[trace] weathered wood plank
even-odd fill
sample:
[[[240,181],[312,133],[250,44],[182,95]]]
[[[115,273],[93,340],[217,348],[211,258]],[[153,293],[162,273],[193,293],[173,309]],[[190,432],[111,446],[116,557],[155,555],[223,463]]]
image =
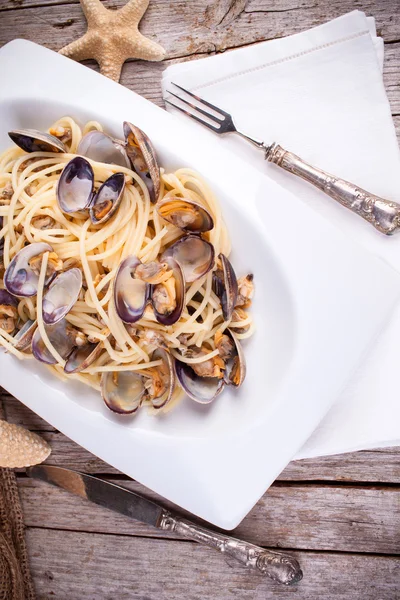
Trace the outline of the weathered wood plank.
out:
[[[161,31],[170,33],[174,48],[182,47],[182,38],[186,37],[186,44],[191,41],[194,46],[206,44],[207,48],[222,50],[228,47],[250,43],[262,39],[270,39],[290,35],[320,24],[358,8],[375,17],[379,33],[388,41],[400,39],[399,6],[397,0],[364,0],[359,7],[351,0],[321,0],[316,3],[307,2],[299,3],[287,0],[193,0],[186,2],[180,0],[152,0],[148,10],[141,22],[141,29],[145,35]],[[31,7],[52,7],[63,4],[62,0],[0,0],[0,10],[25,9]],[[125,0],[105,0],[104,4],[109,8],[119,8],[125,4]],[[67,29],[68,36],[73,24],[68,21],[56,23],[60,29]],[[67,0],[69,5],[78,4],[78,0]]]
[[[85,534],[37,529],[28,529],[27,538],[31,567],[39,600],[54,598],[58,600],[145,600],[232,600],[237,597],[243,600],[265,600],[294,597],[298,600],[314,600],[319,597],[331,600],[394,600],[398,591],[400,563],[396,558],[322,553],[293,553],[300,562],[304,572],[304,578],[298,586],[287,588],[235,564],[215,551],[191,542],[156,541],[147,539],[113,535]]]
[[[233,534],[263,546],[319,550],[393,554],[400,551],[400,488],[372,489],[327,486],[274,484],[239,526]],[[44,483],[24,478],[19,480],[19,488],[23,505],[26,526],[151,537],[177,537],[156,530],[151,527],[92,504],[64,491]],[[134,481],[112,482],[143,494],[169,508],[182,511]]]
[[[325,0],[312,6],[300,7],[292,6],[292,10],[271,10],[267,0],[263,2],[264,10],[257,10],[258,1],[251,2],[242,10],[244,2],[214,1],[193,0],[189,2],[161,0],[151,4],[140,26],[143,34],[161,43],[166,49],[167,57],[171,58],[206,52],[218,52],[259,41],[278,38],[302,31],[353,9],[355,4],[350,0]],[[40,43],[57,50],[83,34],[87,26],[80,5],[73,3],[47,5],[41,0],[33,0],[39,5],[35,7],[32,0],[22,0],[29,3],[26,8],[3,11],[0,35],[0,45],[18,36]],[[380,33],[387,42],[400,41],[400,9],[397,0],[385,0],[379,3],[370,0],[363,2],[363,10],[376,17]],[[117,8],[125,4],[124,0],[105,1],[107,7]],[[0,0],[2,8],[13,8],[16,0]]]

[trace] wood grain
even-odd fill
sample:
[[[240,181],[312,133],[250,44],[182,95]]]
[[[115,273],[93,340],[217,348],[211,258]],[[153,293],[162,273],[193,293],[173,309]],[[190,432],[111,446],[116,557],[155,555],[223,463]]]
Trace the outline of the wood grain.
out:
[[[37,529],[27,530],[27,537],[32,569],[39,600],[54,598],[58,600],[184,600],[276,600],[280,598],[295,598],[299,600],[395,600],[398,589],[400,563],[396,558],[328,553],[292,553],[300,562],[304,571],[304,578],[297,587],[287,588],[235,564],[231,559],[228,563],[222,554],[191,542],[158,540],[156,544],[151,539],[88,533],[84,535],[74,532]]]
[[[383,488],[336,487],[329,485],[304,485],[274,484],[232,534],[262,546],[303,549],[392,554],[399,550],[400,511],[400,489]],[[76,496],[45,483],[24,478],[19,483],[24,512],[25,523],[29,526],[82,531],[110,533],[147,537],[176,537],[87,502]],[[145,496],[179,512],[184,512],[134,481],[112,481]]]

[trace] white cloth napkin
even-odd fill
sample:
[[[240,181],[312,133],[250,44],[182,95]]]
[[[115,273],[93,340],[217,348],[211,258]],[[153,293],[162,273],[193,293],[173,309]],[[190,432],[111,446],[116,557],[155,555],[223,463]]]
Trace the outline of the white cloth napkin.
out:
[[[164,73],[163,84],[164,98],[171,80],[195,92],[234,115],[236,124],[244,131],[268,143],[275,141],[313,164],[358,184],[368,190],[389,199],[400,201],[400,156],[389,106],[382,79],[383,41],[376,36],[375,21],[359,11],[355,11],[305,32],[282,39],[265,42],[204,59],[170,66]],[[301,458],[400,444],[400,305],[356,375],[297,456]],[[366,247],[400,271],[400,236],[388,238],[308,184],[264,161],[260,152],[236,136],[219,137],[208,131],[211,144],[221,144],[264,172]],[[188,127],[201,127],[176,111],[177,116],[186,119]]]

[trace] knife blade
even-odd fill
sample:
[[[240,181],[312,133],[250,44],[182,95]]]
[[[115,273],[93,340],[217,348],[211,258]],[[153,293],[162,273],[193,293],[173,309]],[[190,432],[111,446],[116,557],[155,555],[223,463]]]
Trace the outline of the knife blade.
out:
[[[99,478],[66,468],[48,465],[37,465],[26,470],[27,474],[32,478],[41,480],[66,490],[98,505],[148,524],[165,531],[173,531],[179,536],[205,544],[234,558],[244,565],[272,578],[276,581],[288,585],[294,584],[301,580],[303,575],[298,561],[290,555],[265,549],[246,542],[203,527],[176,515],[154,502],[132,491]]]

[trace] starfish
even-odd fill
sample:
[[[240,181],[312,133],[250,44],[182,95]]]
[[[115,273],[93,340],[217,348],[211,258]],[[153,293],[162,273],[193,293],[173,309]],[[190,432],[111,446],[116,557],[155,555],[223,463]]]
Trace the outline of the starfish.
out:
[[[87,31],[82,37],[66,46],[58,52],[63,55],[79,61],[94,58],[98,63],[102,74],[118,82],[119,80],[123,63],[129,58],[157,61],[162,60],[165,55],[165,50],[158,44],[145,37],[138,31],[138,25],[149,4],[149,0],[131,0],[119,10],[110,10],[105,8],[100,0],[80,0],[88,25]]]

